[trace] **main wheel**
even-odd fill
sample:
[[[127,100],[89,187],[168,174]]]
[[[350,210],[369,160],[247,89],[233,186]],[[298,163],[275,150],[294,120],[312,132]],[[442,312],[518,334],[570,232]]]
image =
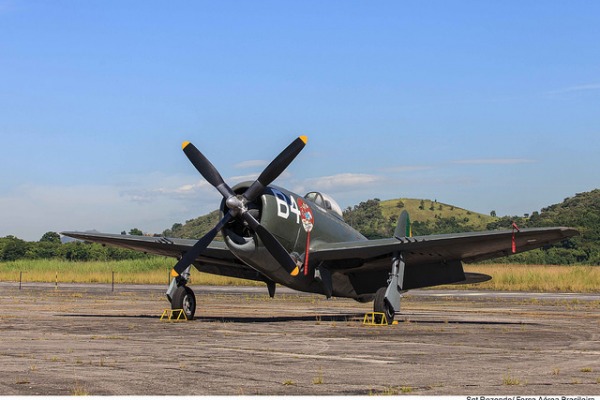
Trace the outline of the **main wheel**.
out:
[[[387,323],[391,325],[394,319],[395,313],[393,309],[385,299],[386,286],[378,289],[375,295],[374,302],[374,312],[379,313],[384,313]],[[381,316],[375,316],[376,322],[381,323]]]
[[[192,289],[184,285],[177,288],[175,292],[171,303],[172,309],[183,309],[186,316],[188,320],[192,320],[194,316],[196,309],[196,299],[194,293]]]

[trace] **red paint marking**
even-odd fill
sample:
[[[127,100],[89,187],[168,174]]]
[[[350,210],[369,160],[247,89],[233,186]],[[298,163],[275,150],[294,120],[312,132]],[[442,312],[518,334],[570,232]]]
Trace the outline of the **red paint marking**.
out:
[[[516,245],[515,232],[520,232],[520,230],[518,226],[517,226],[515,222],[512,222],[512,253],[516,253]]]
[[[303,227],[307,234],[305,253],[304,266],[304,275],[307,276],[309,271],[309,257],[310,237],[310,233],[314,226],[314,216],[312,211],[308,205],[300,198],[296,200],[299,207]]]

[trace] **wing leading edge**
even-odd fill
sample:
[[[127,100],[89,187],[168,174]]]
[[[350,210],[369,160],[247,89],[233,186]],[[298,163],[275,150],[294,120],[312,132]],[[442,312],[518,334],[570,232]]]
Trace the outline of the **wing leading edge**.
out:
[[[441,263],[453,261],[473,262],[505,256],[512,254],[513,231],[508,230],[420,236],[337,243],[322,243],[317,245],[311,251],[311,259],[327,262],[329,268],[336,270],[374,270],[381,267],[389,270],[391,258],[395,252],[402,252],[407,266],[422,264]],[[514,233],[517,254],[518,253],[542,247],[552,243],[558,242],[579,234],[576,229],[565,227],[539,228],[524,229]]]
[[[386,285],[392,266],[392,257],[400,251],[404,257],[405,267],[402,282],[402,290],[408,290],[447,284],[482,282],[491,278],[482,274],[464,273],[462,262],[473,262],[512,254],[513,231],[487,231],[463,233],[370,240],[329,244],[325,243],[317,244],[311,251],[311,259],[329,270],[340,291],[352,294],[350,296],[368,302],[381,287]],[[524,229],[515,233],[516,252],[521,252],[541,247],[551,243],[557,242],[578,234],[574,228],[550,228]]]
[[[62,235],[86,241],[133,250],[156,255],[178,258],[194,246],[197,240],[172,238],[137,236],[113,234],[78,232],[61,232]],[[258,272],[243,263],[235,257],[223,242],[213,241],[202,255],[196,258],[194,265],[200,271],[213,274],[262,281],[265,279]]]

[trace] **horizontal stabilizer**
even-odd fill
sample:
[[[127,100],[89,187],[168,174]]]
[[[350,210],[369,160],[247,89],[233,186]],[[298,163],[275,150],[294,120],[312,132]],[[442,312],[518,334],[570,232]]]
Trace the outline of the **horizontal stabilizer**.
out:
[[[458,285],[465,284],[471,284],[480,283],[488,281],[492,279],[492,276],[484,274],[478,273],[469,273],[465,272],[465,276],[466,278],[464,281],[453,283]]]

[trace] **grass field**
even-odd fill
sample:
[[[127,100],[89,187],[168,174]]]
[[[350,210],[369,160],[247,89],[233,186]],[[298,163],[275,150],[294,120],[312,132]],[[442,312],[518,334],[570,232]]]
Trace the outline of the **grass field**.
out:
[[[565,266],[498,264],[484,264],[480,265],[464,265],[465,272],[476,272],[493,276],[493,280],[475,285],[464,285],[460,288],[473,288],[502,291],[556,292],[568,292],[591,293],[600,291],[600,267],[584,266]]]
[[[153,257],[145,259],[114,261],[104,262],[99,261],[87,262],[72,262],[60,260],[22,260],[11,262],[0,262],[0,282],[13,281],[18,282],[20,278],[25,282],[35,282],[84,283],[111,283],[113,278],[115,283],[144,284],[167,284],[171,281],[170,272],[175,263],[175,259],[162,257]],[[192,284],[203,285],[259,285],[263,283],[201,273],[192,269]]]
[[[155,257],[146,259],[103,262],[72,262],[57,260],[24,260],[0,263],[0,281],[18,282],[22,273],[22,282],[47,282],[112,283],[113,273],[115,283],[151,284],[168,284],[170,278],[169,273],[174,263],[172,258]],[[487,290],[549,292],[578,292],[587,293],[600,291],[600,267],[577,266],[514,265],[496,264],[484,264],[480,265],[465,265],[465,272],[477,272],[490,275],[494,278],[490,281],[475,285],[450,285],[445,288],[474,288]],[[263,285],[263,283],[201,273],[192,270],[192,284],[201,285]]]

